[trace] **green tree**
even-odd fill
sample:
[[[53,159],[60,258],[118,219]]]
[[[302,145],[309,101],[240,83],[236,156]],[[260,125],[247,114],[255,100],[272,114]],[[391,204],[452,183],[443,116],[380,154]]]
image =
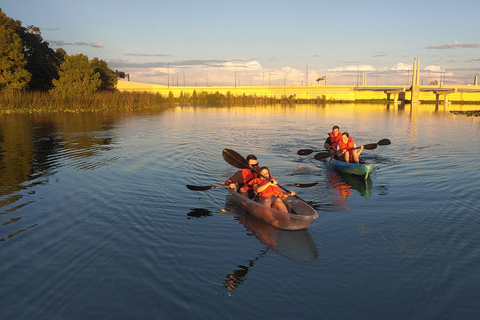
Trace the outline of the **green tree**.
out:
[[[58,73],[59,67],[62,61],[52,48],[50,48],[48,43],[44,41],[39,28],[34,26],[22,27],[19,21],[16,28],[16,32],[22,40],[24,55],[27,61],[25,68],[30,72],[32,76],[28,86],[29,90],[40,91],[47,91],[53,88],[52,80],[58,78]]]
[[[108,64],[103,60],[97,58],[93,58],[90,62],[93,67],[95,72],[99,74],[99,77],[101,81],[100,87],[97,89],[100,91],[111,91],[115,89],[118,81],[118,77],[113,71],[113,70],[108,68]]]
[[[76,95],[91,94],[97,91],[101,84],[100,74],[95,72],[93,65],[89,62],[88,57],[82,54],[78,54],[71,56],[65,56],[65,61],[60,66],[59,75],[59,79],[54,79],[53,82],[54,87],[51,92],[69,95]]]
[[[15,32],[11,19],[6,16],[4,12],[0,9],[0,90],[14,91],[17,90],[24,90],[27,86],[31,78],[31,74],[25,69],[26,61],[23,53],[22,52],[22,42],[19,36]]]

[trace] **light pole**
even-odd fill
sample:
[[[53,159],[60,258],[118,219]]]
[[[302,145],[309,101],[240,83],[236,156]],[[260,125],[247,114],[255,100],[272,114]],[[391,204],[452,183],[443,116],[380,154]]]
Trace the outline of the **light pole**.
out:
[[[167,74],[168,80],[167,78],[168,83],[168,87],[169,89],[169,84],[170,80],[169,75],[169,69],[170,61],[168,64],[167,70]]]
[[[185,74],[183,70],[180,71],[183,73],[183,85],[185,88]]]

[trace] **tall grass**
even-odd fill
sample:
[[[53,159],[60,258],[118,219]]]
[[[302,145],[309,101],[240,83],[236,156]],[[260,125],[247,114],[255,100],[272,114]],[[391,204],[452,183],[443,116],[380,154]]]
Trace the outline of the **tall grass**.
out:
[[[132,92],[101,92],[90,95],[83,95],[71,96],[46,92],[0,92],[0,112],[8,113],[57,112],[55,111],[76,112],[87,111],[118,110],[153,109],[165,108],[169,106],[169,101],[159,94]]]
[[[49,92],[10,92],[0,91],[0,113],[7,113],[69,112],[99,111],[112,110],[126,111],[143,110],[160,110],[172,106],[180,104],[215,105],[263,105],[279,103],[318,103],[318,100],[297,100],[294,96],[277,98],[275,97],[262,97],[241,95],[237,96],[231,94],[210,93],[203,92],[190,94],[182,92],[179,97],[174,97],[171,91],[167,98],[158,93],[106,91],[88,95],[80,95],[72,96]]]

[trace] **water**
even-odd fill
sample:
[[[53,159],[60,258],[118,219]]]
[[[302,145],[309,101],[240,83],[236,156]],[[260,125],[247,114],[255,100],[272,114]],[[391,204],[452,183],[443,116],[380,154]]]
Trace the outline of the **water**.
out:
[[[325,106],[207,107],[179,106],[162,112],[31,115],[0,115],[0,319],[243,319],[247,318],[362,319],[440,319],[477,318],[479,314],[480,282],[479,151],[480,126],[478,118],[450,114],[448,110],[470,110],[476,107],[420,105],[416,107],[388,105],[343,104]],[[256,154],[261,165],[268,165],[280,183],[320,183],[313,188],[295,189],[299,196],[311,202],[320,214],[308,230],[291,232],[279,230],[225,209],[226,189],[197,192],[188,190],[185,185],[220,185],[236,170],[223,161],[221,154],[226,147],[245,155]],[[320,148],[334,123],[353,135],[357,144],[374,143],[386,137],[393,143],[361,154],[377,168],[367,182],[334,173],[312,156],[297,156],[296,151],[302,148]]]

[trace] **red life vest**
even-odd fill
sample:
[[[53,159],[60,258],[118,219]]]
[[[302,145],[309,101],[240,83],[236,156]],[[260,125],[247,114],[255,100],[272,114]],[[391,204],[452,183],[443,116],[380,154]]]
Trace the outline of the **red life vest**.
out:
[[[336,137],[334,136],[332,132],[328,132],[328,134],[330,137],[330,144],[332,147],[336,147],[339,141],[341,141],[341,139],[342,135],[340,131],[339,131]]]
[[[247,190],[253,190],[253,180],[258,177],[258,174],[251,171],[249,170],[251,169],[242,169],[241,168],[244,185]]]
[[[352,137],[349,137],[348,140],[347,144],[344,143],[343,140],[338,141],[338,144],[340,148],[340,150],[349,149],[351,149],[355,148],[355,143]],[[347,152],[351,152],[348,150],[347,150]]]
[[[276,195],[283,195],[283,192],[280,187],[270,185],[264,190],[260,193],[261,197],[264,198],[265,198]],[[263,179],[257,178],[253,180],[253,184],[257,184],[259,188],[260,187],[268,183],[269,181]]]

